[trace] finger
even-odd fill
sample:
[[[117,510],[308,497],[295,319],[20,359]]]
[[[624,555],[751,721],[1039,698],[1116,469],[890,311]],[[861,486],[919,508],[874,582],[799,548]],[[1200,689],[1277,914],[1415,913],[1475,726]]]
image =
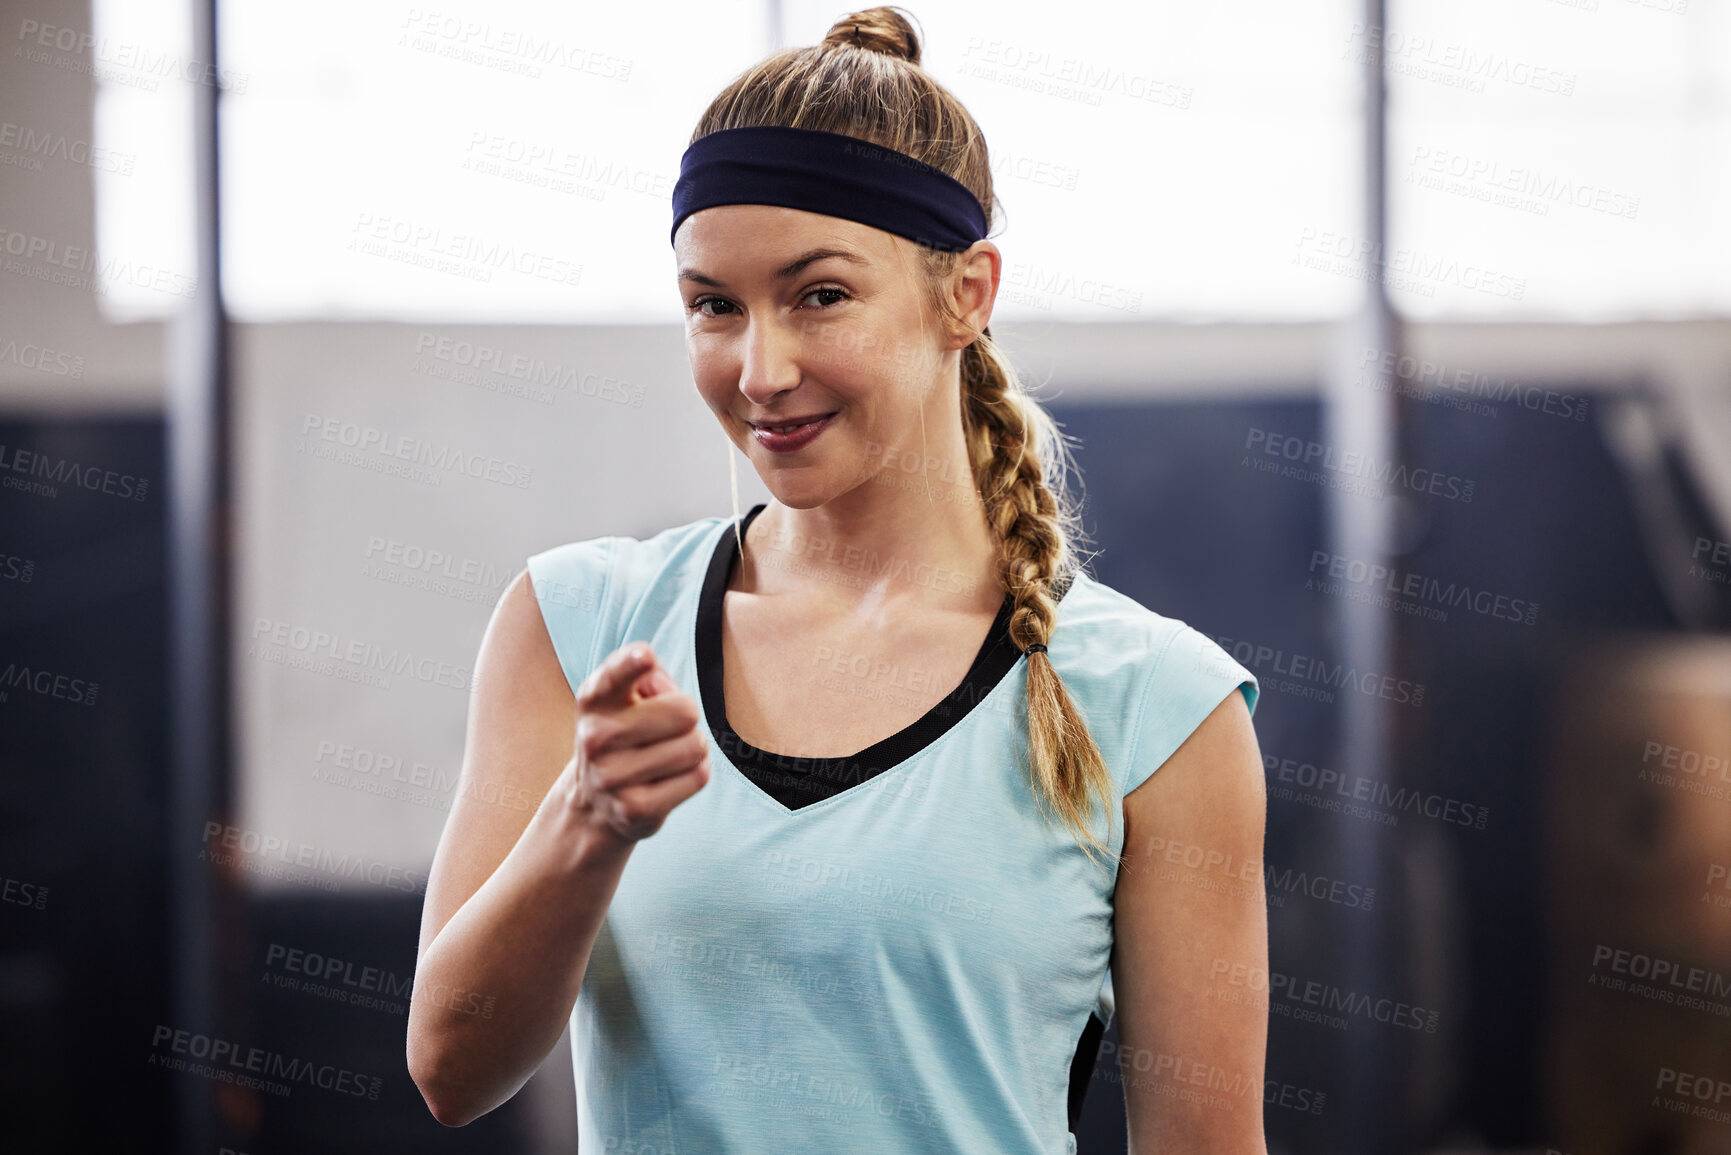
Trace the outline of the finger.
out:
[[[579,707],[590,709],[628,704],[630,687],[641,673],[654,663],[654,653],[646,643],[635,643],[616,650],[582,682],[577,693]]]
[[[627,710],[610,716],[615,729],[602,748],[609,750],[623,750],[647,748],[664,741],[694,734],[708,735],[708,728],[700,728],[701,709],[690,695],[671,693],[643,700]]]
[[[701,709],[690,695],[674,692],[641,700],[619,708],[597,707],[579,710],[577,714],[577,741],[579,749],[592,762],[608,752],[640,749],[668,739],[693,733],[701,720]]]
[[[648,783],[631,786],[627,797],[616,796],[617,800],[629,806],[633,811],[661,814],[664,818],[674,808],[695,794],[707,784],[712,772],[707,759],[684,770]]]
[[[609,757],[607,767],[594,767],[595,782],[602,789],[614,793],[626,787],[642,785],[687,772],[708,757],[708,736],[695,731],[688,731],[645,744],[618,749]]]

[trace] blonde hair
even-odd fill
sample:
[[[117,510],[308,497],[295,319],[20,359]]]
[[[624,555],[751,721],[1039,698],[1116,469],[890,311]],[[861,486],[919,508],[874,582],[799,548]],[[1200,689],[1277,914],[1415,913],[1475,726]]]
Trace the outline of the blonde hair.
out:
[[[737,77],[705,110],[690,140],[730,128],[769,126],[806,128],[846,134],[923,161],[947,173],[976,194],[991,225],[997,216],[986,142],[978,126],[959,100],[920,68],[921,43],[900,9],[884,6],[851,13],[836,21],[819,45],[779,51]],[[997,549],[997,570],[1013,602],[1008,635],[1018,648],[1049,641],[1057,620],[1055,589],[1064,589],[1080,569],[1075,547],[1084,537],[1066,486],[1069,453],[1057,425],[1025,387],[986,326],[962,353],[962,418],[972,472]],[[1044,652],[1028,654],[1027,713],[1032,784],[1049,816],[1055,813],[1072,828],[1085,851],[1110,853],[1084,821],[1096,799],[1112,821],[1112,778],[1079,710]],[[960,255],[922,246],[926,287],[936,311],[951,324],[961,323],[944,289]],[[737,476],[733,488],[736,534],[739,523]]]

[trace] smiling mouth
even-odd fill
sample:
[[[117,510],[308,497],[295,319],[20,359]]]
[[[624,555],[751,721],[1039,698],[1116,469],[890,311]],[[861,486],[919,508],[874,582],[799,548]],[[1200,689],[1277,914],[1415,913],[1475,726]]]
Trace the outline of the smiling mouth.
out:
[[[753,427],[757,429],[775,433],[785,433],[822,420],[834,415],[834,413],[813,415],[809,417],[795,419],[789,422],[775,424],[752,422]]]

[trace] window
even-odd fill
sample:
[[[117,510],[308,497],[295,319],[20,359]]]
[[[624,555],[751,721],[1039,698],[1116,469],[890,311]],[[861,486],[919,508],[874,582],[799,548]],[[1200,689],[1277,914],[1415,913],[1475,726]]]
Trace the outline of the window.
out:
[[[1358,60],[1377,52],[1390,70],[1388,271],[1395,305],[1412,316],[1541,316],[1589,319],[1726,312],[1731,300],[1731,171],[1731,24],[1709,0],[1525,0],[1391,5],[1388,30],[1365,29],[1344,0],[1055,9],[1023,0],[984,5],[931,0],[911,7],[924,31],[926,68],[974,111],[992,144],[1005,264],[998,318],[1091,321],[1178,319],[1300,320],[1342,316],[1359,299]],[[702,105],[773,43],[814,44],[841,9],[804,0],[569,6],[545,0],[426,8],[313,1],[294,5],[222,5],[224,276],[232,311],[244,320],[338,318],[545,323],[676,323],[680,317],[667,232],[677,161]],[[99,248],[137,262],[190,272],[187,84],[144,88],[134,72],[99,78],[97,143],[138,159],[131,173],[98,173]],[[186,57],[179,6],[98,1],[99,38]],[[116,283],[106,305],[136,315],[168,312],[173,295]]]

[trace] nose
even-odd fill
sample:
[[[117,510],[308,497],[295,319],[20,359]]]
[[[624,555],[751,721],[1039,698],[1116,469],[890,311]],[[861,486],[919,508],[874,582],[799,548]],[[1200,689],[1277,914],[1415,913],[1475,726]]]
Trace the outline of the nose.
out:
[[[752,318],[747,324],[739,383],[740,392],[756,405],[766,406],[777,393],[797,387],[801,379],[801,368],[797,354],[798,336],[773,320],[767,322]]]

